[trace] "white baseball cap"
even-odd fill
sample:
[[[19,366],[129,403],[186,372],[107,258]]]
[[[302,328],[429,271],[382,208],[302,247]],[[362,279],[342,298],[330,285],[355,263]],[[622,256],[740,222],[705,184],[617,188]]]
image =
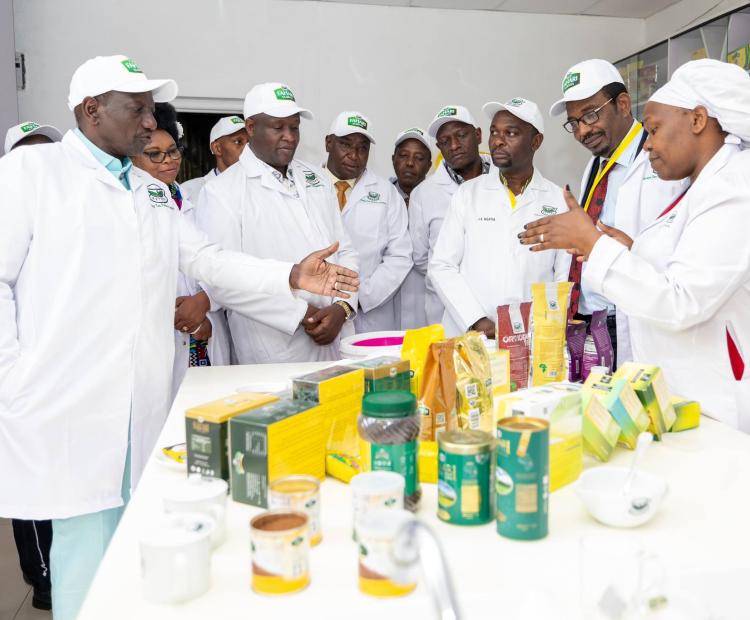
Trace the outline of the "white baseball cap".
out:
[[[276,118],[285,118],[299,113],[302,118],[312,119],[313,115],[309,110],[298,106],[293,92],[286,84],[271,82],[255,85],[247,94],[244,101],[244,115],[246,119],[258,114],[263,113]]]
[[[116,91],[130,93],[152,92],[154,102],[170,102],[177,96],[178,87],[175,81],[170,79],[159,79],[149,80],[135,62],[126,56],[122,55],[113,56],[99,56],[88,60],[78,67],[71,78],[68,105],[70,111],[83,102],[84,97],[94,97],[110,91]]]
[[[398,134],[394,143],[394,148],[397,147],[406,140],[413,139],[417,140],[423,144],[430,152],[431,150],[430,142],[423,129],[416,127],[407,129]]]
[[[240,117],[236,115],[221,118],[212,128],[210,132],[209,141],[210,144],[222,137],[232,134],[245,128],[244,120]]]
[[[334,120],[327,135],[333,135],[341,137],[357,133],[364,135],[372,144],[376,144],[371,132],[371,124],[368,118],[359,112],[355,111],[343,111]]]
[[[503,103],[495,102],[489,102],[484,105],[482,109],[485,114],[492,120],[496,113],[503,110],[508,112],[512,115],[530,124],[540,133],[544,134],[544,123],[542,115],[536,103],[520,97],[515,97]]]
[[[572,101],[579,101],[591,97],[607,85],[615,82],[624,84],[622,76],[615,66],[606,60],[598,59],[591,59],[579,63],[571,67],[566,73],[562,82],[562,88],[563,98],[554,103],[550,109],[550,116],[558,116],[566,111],[566,103]]]
[[[466,107],[457,105],[449,105],[443,107],[436,115],[428,127],[428,135],[434,139],[436,139],[438,130],[445,124],[454,121],[466,123],[474,127],[479,127],[471,114]]]
[[[4,150],[5,154],[9,153],[18,142],[33,135],[42,135],[47,137],[54,142],[59,142],[62,138],[62,134],[56,127],[49,125],[41,125],[32,121],[28,121],[9,128],[6,134],[4,146]]]

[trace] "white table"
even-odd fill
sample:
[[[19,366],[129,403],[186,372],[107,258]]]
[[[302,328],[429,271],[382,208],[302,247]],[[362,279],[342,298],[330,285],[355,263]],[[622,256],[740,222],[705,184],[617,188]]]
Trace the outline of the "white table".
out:
[[[644,458],[643,469],[666,477],[671,489],[660,513],[650,523],[635,530],[618,530],[605,527],[590,519],[571,486],[553,493],[550,500],[550,534],[544,541],[516,542],[497,536],[494,523],[477,527],[450,526],[436,519],[436,486],[425,484],[419,516],[437,532],[448,558],[464,618],[580,618],[580,543],[583,537],[600,533],[612,540],[645,547],[658,554],[672,584],[712,611],[700,617],[723,618],[750,618],[750,606],[750,437],[703,417],[700,429],[667,436],[664,442],[654,444]],[[162,511],[162,490],[183,475],[164,467],[152,457],[106,554],[79,617],[83,620],[127,618],[191,619],[238,618],[268,619],[329,618],[384,619],[433,617],[432,602],[422,583],[410,597],[386,600],[372,599],[357,590],[357,554],[351,538],[351,498],[348,486],[330,478],[321,486],[323,543],[311,551],[311,585],[301,593],[279,597],[258,596],[250,588],[249,519],[261,510],[229,501],[227,542],[212,554],[212,588],[203,596],[180,606],[157,606],[142,600],[138,536]],[[220,367],[188,371],[156,448],[184,441],[184,410],[190,406],[218,398],[252,382],[277,382],[319,368],[321,364]],[[619,448],[610,463],[628,465],[631,453]]]

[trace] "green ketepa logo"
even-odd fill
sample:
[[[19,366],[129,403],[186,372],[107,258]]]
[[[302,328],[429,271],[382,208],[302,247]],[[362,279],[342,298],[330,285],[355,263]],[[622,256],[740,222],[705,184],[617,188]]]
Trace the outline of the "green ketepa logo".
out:
[[[377,192],[376,192],[371,191],[367,193],[366,199],[371,202],[376,202],[380,201],[381,195]]]
[[[244,121],[239,117],[237,116],[233,116],[231,117],[230,118],[230,122],[234,124],[239,124],[244,125]]]
[[[527,101],[521,98],[515,98],[510,100],[507,104],[507,105],[515,107],[519,107],[525,104],[526,102]]]
[[[360,116],[351,116],[347,118],[347,125],[350,126],[359,128],[367,131],[368,124],[366,120]]]
[[[120,62],[128,72],[133,73],[143,73],[141,69],[132,59],[126,59]]]
[[[22,125],[21,124],[20,131],[23,133],[27,133],[32,131],[40,127],[39,123],[33,122],[29,122]]]
[[[576,72],[577,73],[568,73],[565,77],[563,81],[562,88],[563,94],[569,89],[579,84],[580,82],[580,73]]]
[[[284,86],[276,89],[274,91],[275,96],[277,100],[286,101],[295,101],[295,98],[292,92],[289,88]]]
[[[454,107],[445,107],[439,112],[438,117],[438,118],[451,116],[456,116],[457,114],[457,109]]]
[[[541,209],[542,214],[547,215],[553,215],[557,213],[557,208],[555,207],[543,205]]]
[[[147,186],[148,197],[153,207],[161,207],[174,208],[169,203],[169,199],[164,190],[159,185],[151,184]]]

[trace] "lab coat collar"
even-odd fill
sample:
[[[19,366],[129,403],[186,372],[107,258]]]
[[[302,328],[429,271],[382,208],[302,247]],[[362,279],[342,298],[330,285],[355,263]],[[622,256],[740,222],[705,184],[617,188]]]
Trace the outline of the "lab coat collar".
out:
[[[63,138],[62,143],[71,150],[74,157],[78,162],[95,172],[97,179],[120,191],[126,192],[133,191],[136,187],[136,180],[139,176],[134,169],[130,170],[129,177],[131,189],[127,190],[97,158],[91,152],[77,135],[72,130],[68,130]],[[137,184],[141,185],[141,180],[138,178]]]
[[[506,189],[500,178],[500,170],[493,164],[490,169],[489,173],[485,177],[483,181],[485,188],[491,190]],[[539,191],[546,191],[545,179],[540,172],[538,168],[534,167],[532,178],[524,193],[530,190]]]
[[[355,183],[354,187],[359,185],[364,186],[369,186],[377,184],[378,179],[375,174],[371,172],[369,168],[365,168],[364,172],[360,176],[360,177]]]
[[[267,188],[284,194],[291,195],[277,180],[270,171],[269,166],[260,160],[254,153],[248,144],[241,153],[239,161],[248,178],[256,178],[260,177],[262,185]],[[305,183],[301,183],[297,175],[293,172],[296,188],[301,198],[304,194],[302,187]],[[294,158],[287,168],[293,168],[295,163]]]

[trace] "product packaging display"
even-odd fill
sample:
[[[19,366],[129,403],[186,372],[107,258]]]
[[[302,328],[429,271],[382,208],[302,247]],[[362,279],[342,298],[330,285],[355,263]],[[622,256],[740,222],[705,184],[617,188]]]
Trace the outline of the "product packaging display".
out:
[[[263,393],[241,392],[213,401],[190,408],[185,412],[187,459],[187,469],[189,473],[199,473],[206,476],[229,480],[229,462],[227,444],[227,423],[233,417],[277,400],[279,396]]]
[[[231,465],[231,484],[232,498],[236,501],[261,507],[268,507],[268,483],[279,478],[292,475],[308,475],[322,480],[325,475],[325,439],[321,422],[321,408],[308,402],[280,400],[254,410],[250,413],[237,416],[230,421],[229,434]]]
[[[306,401],[317,405],[329,402],[342,397],[349,396],[355,392],[364,393],[364,371],[360,368],[354,368],[347,366],[334,366],[293,378],[292,384],[293,400]]]
[[[590,390],[582,390],[583,426],[583,447],[585,452],[604,462],[608,461],[618,441],[620,434],[620,427],[612,416],[603,402]]]
[[[639,399],[633,390],[629,382],[621,378],[615,378],[608,374],[602,375],[591,374],[584,385],[584,390],[590,390],[594,396],[600,400],[620,428],[621,432],[618,440],[620,444],[630,449],[635,448],[639,434],[647,429],[649,425],[649,418]]]
[[[566,340],[569,364],[568,369],[568,380],[572,382],[578,382],[582,380],[583,359],[585,343],[587,336],[587,330],[585,321],[581,320],[570,320],[567,325]]]
[[[364,372],[364,393],[401,390],[409,391],[411,387],[411,376],[409,360],[386,356],[374,358],[346,364],[354,368],[362,368]]]
[[[497,306],[498,320],[496,334],[497,348],[509,350],[510,368],[510,379],[517,389],[522,389],[528,386],[530,366],[530,322],[531,302],[522,302],[524,303]]]
[[[689,400],[678,396],[672,396],[670,400],[676,415],[676,419],[671,429],[671,432],[677,432],[697,428],[700,423],[700,419],[701,411],[700,404],[696,401]]]
[[[478,332],[469,332],[454,339],[454,346],[453,357],[456,376],[458,428],[464,430],[482,430],[486,432],[492,432],[492,380],[489,355],[484,344],[484,339]]]
[[[438,482],[438,443],[435,441],[424,441],[420,440],[418,443],[418,467],[419,481],[434,484]]]
[[[402,391],[398,392],[376,392],[368,394],[363,398],[362,411],[358,424],[360,439],[360,460],[363,471],[391,471],[402,475],[405,480],[405,495],[404,504],[406,508],[413,511],[417,509],[422,494],[418,474],[417,450],[420,422],[416,412],[416,400],[411,392]]]
[[[422,390],[422,378],[425,367],[428,361],[428,354],[431,344],[445,339],[445,334],[444,327],[440,324],[435,324],[418,329],[406,330],[402,346],[401,354],[401,358],[409,361],[411,372],[411,390],[418,399]]]
[[[404,500],[405,480],[403,476],[397,473],[388,471],[372,471],[362,473],[351,479],[351,487],[353,506],[353,538],[357,541],[357,523],[367,517],[371,512],[383,509],[391,509],[404,510]]]
[[[321,523],[320,480],[311,476],[293,475],[275,479],[269,484],[268,495],[268,505],[271,510],[296,511],[306,514],[308,518],[310,543],[311,547],[319,544],[322,539]]]
[[[566,379],[565,344],[569,300],[572,282],[547,282],[531,284],[532,302],[531,360],[531,386],[538,386]]]
[[[614,353],[607,323],[607,310],[592,312],[591,324],[589,330],[589,334],[586,338],[584,346],[582,373],[582,379],[585,380],[594,366],[605,367],[609,372],[613,368],[614,360]]]
[[[666,380],[662,371],[659,367],[653,365],[634,362],[626,362],[613,374],[617,378],[622,378],[627,380],[639,398],[650,419],[649,431],[653,434],[656,439],[660,439],[663,433],[669,431],[675,422],[677,416],[671,403]]]
[[[418,409],[420,425],[420,433],[419,438],[423,441],[435,441],[437,435],[442,432],[456,429],[458,425],[456,407],[456,374],[453,359],[454,344],[452,340],[431,343],[421,382],[421,390],[418,400]]]

